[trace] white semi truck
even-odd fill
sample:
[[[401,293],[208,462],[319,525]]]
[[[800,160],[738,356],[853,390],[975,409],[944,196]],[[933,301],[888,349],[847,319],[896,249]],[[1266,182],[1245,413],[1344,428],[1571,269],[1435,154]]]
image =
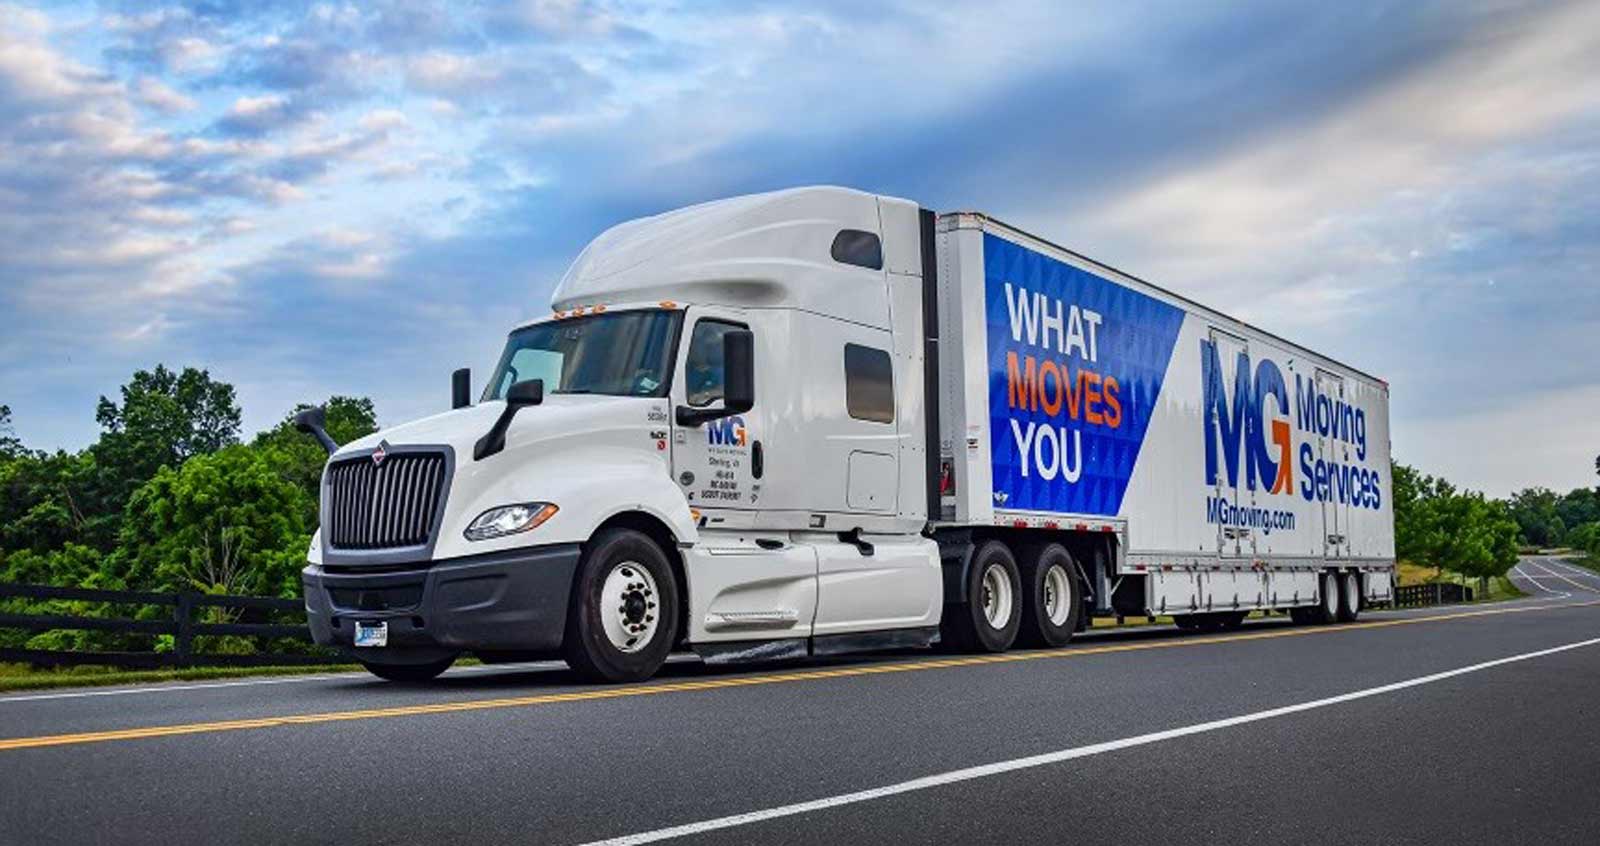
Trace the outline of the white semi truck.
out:
[[[777,659],[935,644],[976,652],[1063,645],[1095,615],[1171,615],[1183,628],[1236,628],[1252,610],[1286,611],[1303,624],[1353,620],[1364,605],[1391,598],[1394,563],[1386,383],[1345,365],[978,213],[935,214],[910,202],[831,186],[724,199],[618,225],[592,241],[555,288],[552,314],[514,328],[478,403],[470,404],[467,373],[455,373],[454,409],[337,447],[312,411],[298,421],[331,451],[322,484],[321,519],[302,579],[315,640],[341,648],[386,679],[431,679],[464,652],[491,662],[560,656],[585,677],[612,682],[649,678],[673,650],[691,650],[710,662]]]

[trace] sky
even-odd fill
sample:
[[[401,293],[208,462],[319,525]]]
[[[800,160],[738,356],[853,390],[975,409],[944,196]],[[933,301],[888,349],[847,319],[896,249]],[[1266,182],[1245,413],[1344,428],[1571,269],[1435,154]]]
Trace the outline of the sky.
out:
[[[372,396],[382,422],[395,423],[445,408],[452,368],[469,365],[483,379],[512,324],[547,312],[554,281],[588,240],[613,223],[713,198],[825,182],[909,198],[935,210],[979,209],[1389,380],[1395,458],[1496,497],[1533,484],[1560,489],[1596,483],[1600,404],[1600,2],[1197,3],[651,2],[620,0],[437,4],[383,0],[346,4],[237,1],[19,5],[0,3],[0,393],[28,446],[79,449],[98,436],[93,407],[139,368],[199,366],[237,387],[247,434],[272,425],[297,403],[340,394]]]

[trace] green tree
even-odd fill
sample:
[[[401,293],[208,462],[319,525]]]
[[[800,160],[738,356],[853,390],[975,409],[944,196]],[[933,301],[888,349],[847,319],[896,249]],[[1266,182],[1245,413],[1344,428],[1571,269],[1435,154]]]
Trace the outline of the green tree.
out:
[[[151,371],[136,371],[129,383],[121,387],[121,404],[101,396],[95,414],[104,431],[92,449],[102,469],[104,503],[119,510],[122,503],[162,466],[176,467],[192,456],[209,453],[238,442],[241,417],[232,385],[213,380],[207,370],[188,368],[176,373],[159,364]]]
[[[93,457],[87,453],[24,452],[0,462],[0,550],[14,551],[27,549],[43,553],[72,542],[103,548],[110,546],[105,541],[115,516],[95,507],[94,491],[98,474]]]
[[[1437,564],[1435,551],[1442,541],[1437,501],[1443,489],[1454,492],[1447,483],[1400,463],[1392,463],[1392,506],[1394,514],[1396,558],[1420,564]]]
[[[293,596],[299,589],[299,575],[314,524],[307,519],[316,512],[304,489],[282,473],[283,455],[277,449],[231,446],[214,453],[192,457],[180,467],[163,466],[129,501],[116,555],[106,562],[130,588],[167,591],[183,589],[230,593]]]
[[[1517,524],[1510,516],[1504,503],[1488,500],[1480,493],[1468,492],[1440,500],[1442,542],[1436,551],[1439,563],[1449,569],[1467,576],[1477,578],[1485,588],[1488,579],[1504,575],[1517,561],[1519,531]]]
[[[1569,532],[1566,543],[1575,549],[1581,550],[1591,556],[1600,556],[1600,523],[1588,523],[1575,528]]]
[[[1509,513],[1518,525],[1523,540],[1529,545],[1543,547],[1555,546],[1563,543],[1567,527],[1558,509],[1561,497],[1547,488],[1535,487],[1513,493],[1508,503]]]
[[[1405,465],[1393,464],[1393,498],[1397,557],[1414,563],[1434,566],[1438,576],[1446,569],[1483,580],[1504,574],[1516,562],[1519,527],[1508,504],[1486,499],[1480,492],[1460,491],[1443,479],[1427,475]]]
[[[1576,488],[1559,498],[1555,504],[1555,510],[1565,526],[1574,527],[1587,523],[1600,522],[1600,498],[1592,488]]]

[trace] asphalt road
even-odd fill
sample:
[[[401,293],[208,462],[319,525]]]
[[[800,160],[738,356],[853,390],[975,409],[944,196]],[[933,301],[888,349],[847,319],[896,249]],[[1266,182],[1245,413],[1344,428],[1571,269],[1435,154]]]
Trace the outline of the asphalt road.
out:
[[[1252,622],[1240,633],[1210,637],[1157,629],[1089,634],[1066,649],[978,659],[909,654],[728,672],[680,661],[650,685],[587,688],[553,665],[460,669],[428,687],[399,686],[350,675],[18,694],[0,697],[0,843],[579,843],[638,835],[675,842],[840,844],[861,842],[1596,843],[1600,828],[1600,576],[1551,559],[1526,559],[1512,575],[1531,597],[1508,603],[1368,614],[1353,627],[1295,627],[1279,621]]]

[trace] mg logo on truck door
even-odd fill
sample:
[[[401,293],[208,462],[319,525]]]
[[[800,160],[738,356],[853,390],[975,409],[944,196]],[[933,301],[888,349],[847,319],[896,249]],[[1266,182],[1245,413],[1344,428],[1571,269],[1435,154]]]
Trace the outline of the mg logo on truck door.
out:
[[[716,446],[723,446],[742,447],[746,446],[747,436],[746,424],[742,416],[734,415],[706,424],[707,440],[709,445]]]

